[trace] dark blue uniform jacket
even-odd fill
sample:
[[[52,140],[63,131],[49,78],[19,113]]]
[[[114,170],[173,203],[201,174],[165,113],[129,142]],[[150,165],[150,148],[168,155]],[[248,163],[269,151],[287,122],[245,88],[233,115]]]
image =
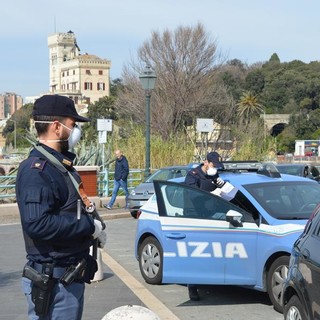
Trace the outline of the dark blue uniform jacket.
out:
[[[114,179],[117,181],[122,180],[126,181],[129,173],[129,167],[128,162],[125,156],[120,157],[122,158],[116,160],[115,169]]]
[[[220,176],[217,174],[213,176],[206,175],[203,171],[202,168],[203,164],[202,164],[197,167],[193,169],[189,170],[189,171],[186,176],[185,180],[185,184],[197,187],[203,190],[211,192],[212,191],[216,189],[217,187],[214,181]]]
[[[76,189],[67,174],[63,174],[38,151],[33,149],[28,158],[20,164],[17,176],[16,187],[17,202],[19,207],[27,254],[29,260],[41,263],[46,262],[54,263],[59,266],[67,266],[76,263],[83,258],[87,257],[89,253],[89,248],[92,244],[92,235],[94,231],[94,223],[92,217],[86,214],[83,205],[81,208],[81,218],[77,220],[77,203],[80,197]],[[58,159],[73,175],[80,182],[80,177],[76,171],[72,166],[72,161],[76,155],[69,152],[62,154],[46,146],[42,145],[45,149]]]

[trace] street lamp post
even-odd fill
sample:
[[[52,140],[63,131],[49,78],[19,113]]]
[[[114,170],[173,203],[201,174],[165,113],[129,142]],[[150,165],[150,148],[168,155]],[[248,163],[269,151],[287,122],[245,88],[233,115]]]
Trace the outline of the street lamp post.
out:
[[[150,175],[150,103],[151,93],[154,88],[156,79],[156,75],[149,65],[147,65],[144,71],[140,74],[139,78],[143,89],[145,90],[146,102],[146,144],[145,165],[145,171],[144,175],[145,179]]]

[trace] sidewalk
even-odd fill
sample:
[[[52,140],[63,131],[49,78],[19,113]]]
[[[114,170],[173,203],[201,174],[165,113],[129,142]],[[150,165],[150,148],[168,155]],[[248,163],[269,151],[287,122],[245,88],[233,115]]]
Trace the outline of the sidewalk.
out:
[[[109,202],[109,198],[90,197],[90,200],[94,202],[96,206],[98,212],[101,217],[105,220],[131,217],[129,210],[124,208],[125,206],[125,196],[119,196],[116,200],[114,207],[110,211],[102,206]],[[16,203],[10,203],[6,204],[0,204],[0,224],[19,223],[20,221],[20,217],[18,207]]]

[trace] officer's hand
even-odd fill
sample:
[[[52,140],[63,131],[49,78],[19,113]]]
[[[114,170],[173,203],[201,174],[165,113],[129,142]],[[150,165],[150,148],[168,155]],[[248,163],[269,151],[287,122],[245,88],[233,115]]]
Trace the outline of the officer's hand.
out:
[[[101,233],[102,233],[103,229],[101,222],[98,220],[94,219],[94,223],[95,229],[93,234],[92,235],[94,239],[98,238]]]
[[[103,249],[105,245],[107,240],[107,234],[105,230],[104,230],[99,234],[98,239],[98,247],[102,249],[102,247]]]
[[[215,182],[215,183],[220,189],[225,183],[225,181],[219,177],[218,177]]]

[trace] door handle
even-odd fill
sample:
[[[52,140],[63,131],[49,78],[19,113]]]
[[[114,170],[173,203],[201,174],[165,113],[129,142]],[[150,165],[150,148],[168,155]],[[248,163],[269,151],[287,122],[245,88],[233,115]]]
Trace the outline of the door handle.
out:
[[[184,239],[186,236],[185,234],[181,233],[168,233],[170,234],[166,234],[166,237],[170,239],[178,239],[176,240],[180,239]]]

